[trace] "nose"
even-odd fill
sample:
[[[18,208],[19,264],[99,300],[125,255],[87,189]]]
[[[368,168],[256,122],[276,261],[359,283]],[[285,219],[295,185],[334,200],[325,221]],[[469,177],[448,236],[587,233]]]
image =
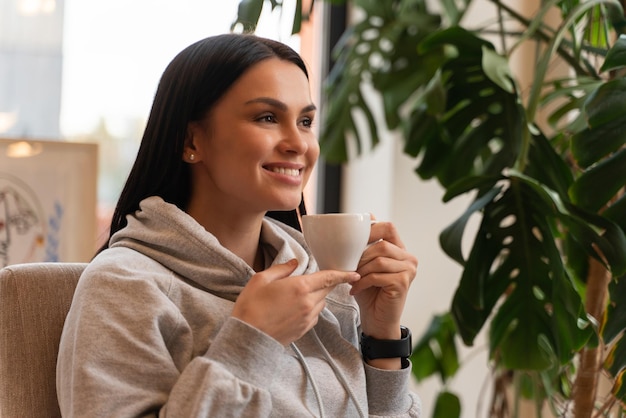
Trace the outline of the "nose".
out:
[[[285,126],[281,132],[282,138],[279,145],[280,152],[291,153],[301,155],[307,152],[309,148],[309,141],[311,136],[312,136],[310,132],[304,132],[296,125]]]

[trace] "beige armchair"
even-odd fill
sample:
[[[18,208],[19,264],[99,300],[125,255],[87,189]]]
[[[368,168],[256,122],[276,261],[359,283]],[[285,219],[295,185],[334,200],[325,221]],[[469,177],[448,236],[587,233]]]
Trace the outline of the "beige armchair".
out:
[[[9,418],[60,417],[56,393],[56,363],[61,332],[74,292],[79,277],[86,265],[82,263],[50,263],[13,264],[0,270],[0,418]]]

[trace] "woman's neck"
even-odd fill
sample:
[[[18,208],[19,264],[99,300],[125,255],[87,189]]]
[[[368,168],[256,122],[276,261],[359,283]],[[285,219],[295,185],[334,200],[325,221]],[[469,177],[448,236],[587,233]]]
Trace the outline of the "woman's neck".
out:
[[[259,227],[253,228],[246,230],[236,230],[225,231],[221,228],[216,232],[207,228],[207,230],[217,237],[220,244],[241,258],[252,268],[256,271],[261,271],[264,267],[264,262],[262,250],[260,243],[260,233],[261,229],[259,224]]]
[[[263,214],[252,216],[243,216],[239,214],[230,213],[226,214],[222,213],[214,213],[204,208],[195,208],[191,205],[187,211],[191,216],[209,232],[217,238],[220,244],[241,258],[252,268],[256,271],[261,271],[264,267],[264,263],[262,249],[259,243],[260,238]]]

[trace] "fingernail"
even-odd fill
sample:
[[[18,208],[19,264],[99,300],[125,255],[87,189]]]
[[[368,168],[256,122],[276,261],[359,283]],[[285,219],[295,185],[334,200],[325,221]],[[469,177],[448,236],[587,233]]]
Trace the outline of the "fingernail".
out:
[[[362,277],[356,272],[351,272],[349,275],[350,282],[351,281],[356,281],[360,279]]]

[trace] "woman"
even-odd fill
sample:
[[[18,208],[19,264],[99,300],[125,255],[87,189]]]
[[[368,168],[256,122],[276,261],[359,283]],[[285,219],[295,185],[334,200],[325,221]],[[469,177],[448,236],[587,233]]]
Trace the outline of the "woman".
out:
[[[419,399],[408,390],[411,363],[394,346],[408,338],[399,323],[409,287],[416,273],[417,260],[405,250],[392,224],[381,222],[373,225],[368,249],[363,254],[357,272],[319,271],[299,231],[298,214],[303,211],[302,192],[320,152],[312,127],[316,111],[310,96],[307,69],[298,54],[281,43],[251,35],[228,34],[204,39],[186,48],[172,61],[162,76],[137,157],[114,213],[110,239],[86,269],[79,282],[62,336],[57,372],[58,397],[63,417],[110,417],[166,416],[187,417],[292,417],[419,416]],[[363,355],[359,349],[360,332],[366,342]]]

